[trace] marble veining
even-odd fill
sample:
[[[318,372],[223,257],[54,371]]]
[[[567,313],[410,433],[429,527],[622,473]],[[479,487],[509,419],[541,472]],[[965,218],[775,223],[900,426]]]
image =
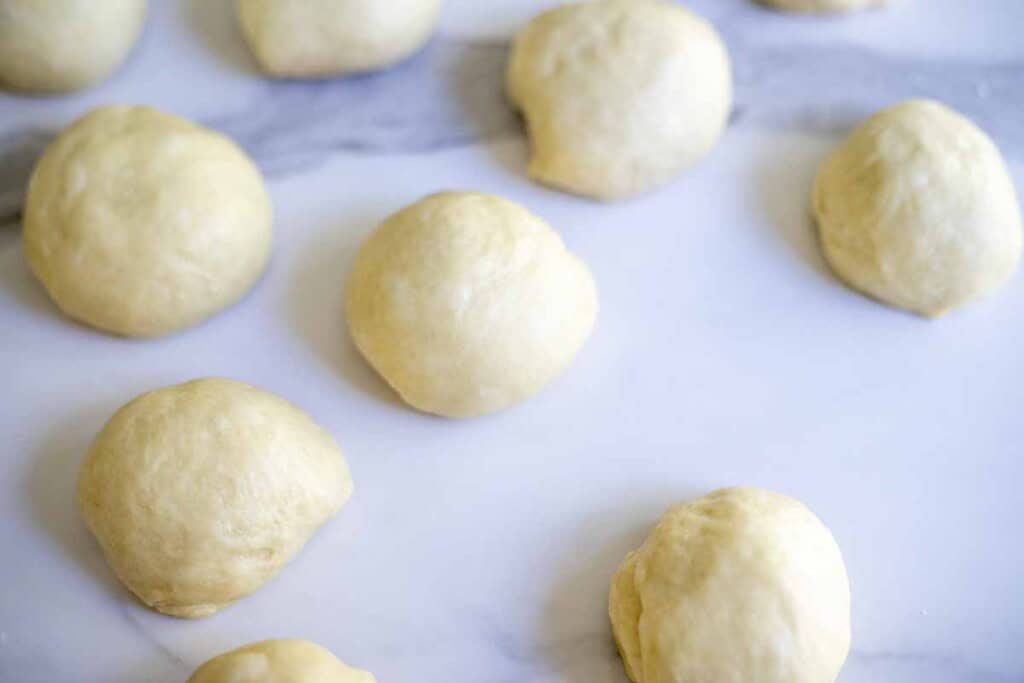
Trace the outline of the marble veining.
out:
[[[732,54],[737,94],[730,129],[715,152],[677,183],[636,201],[601,206],[537,187],[521,176],[526,153],[523,125],[502,94],[509,39],[464,22],[462,15],[485,16],[476,0],[454,0],[437,38],[410,62],[381,74],[313,82],[266,80],[253,73],[231,25],[231,0],[151,0],[151,21],[134,66],[97,91],[67,98],[0,97],[0,433],[5,435],[0,504],[0,683],[181,683],[201,660],[247,641],[276,636],[311,637],[386,682],[625,683],[605,615],[608,578],[666,505],[718,486],[751,482],[802,497],[833,528],[847,561],[853,589],[854,647],[838,683],[1016,683],[1024,681],[1024,552],[1019,543],[1020,421],[1019,344],[1024,328],[1021,275],[994,301],[927,325],[849,293],[827,275],[807,213],[807,194],[817,163],[844,130],[877,107],[909,96],[936,96],[975,119],[1000,144],[1019,185],[1024,178],[1024,61],[1017,0],[979,0],[970,7],[1002,19],[982,23],[958,0],[905,0],[888,13],[839,20],[783,18],[742,0],[691,0],[722,31]],[[150,613],[117,584],[73,508],[74,477],[81,454],[106,415],[139,391],[205,374],[222,374],[262,385],[299,403],[337,435],[356,476],[354,500],[266,588],[208,620],[181,621]],[[27,272],[17,228],[27,174],[54,132],[74,114],[106,100],[135,101],[136,94],[232,135],[252,154],[270,179],[278,237],[270,270],[250,297],[197,329],[162,340],[135,342],[107,337],[65,321]],[[353,250],[385,213],[441,185],[487,188],[520,200],[550,220],[596,273],[603,301],[597,332],[565,377],[534,401],[494,418],[454,424],[404,410],[354,352],[341,321],[341,283]],[[956,34],[965,50],[925,49],[946,14],[988,32]],[[508,0],[493,8],[525,15],[554,0]]]

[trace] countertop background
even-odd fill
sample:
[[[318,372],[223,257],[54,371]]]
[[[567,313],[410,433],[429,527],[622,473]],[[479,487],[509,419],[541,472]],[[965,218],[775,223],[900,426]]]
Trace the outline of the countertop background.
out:
[[[666,506],[724,485],[748,484],[773,488],[802,499],[834,530],[852,581],[854,645],[840,683],[1024,681],[1024,553],[1021,529],[1024,282],[1020,273],[993,298],[932,323],[879,305],[848,291],[827,272],[807,212],[810,184],[820,159],[854,122],[880,106],[911,96],[935,96],[976,119],[1001,145],[1020,189],[1024,183],[1024,4],[1017,0],[905,0],[887,11],[832,18],[781,16],[740,0],[693,0],[688,4],[717,23],[733,55],[737,94],[732,125],[711,156],[667,187],[630,202],[602,205],[535,186],[524,177],[526,146],[521,126],[500,95],[509,35],[547,0],[448,0],[436,39],[408,64],[373,76],[317,82],[272,82],[258,76],[235,29],[228,0],[153,1],[145,34],[124,69],[84,94],[41,98],[0,95],[0,458],[0,682],[181,683],[202,660],[251,640],[286,636],[313,639],[388,683],[432,681],[624,683],[605,614],[608,580]],[[116,582],[74,510],[73,487],[79,463],[94,433],[118,406],[142,391],[204,375],[224,375],[261,385],[301,405],[336,435],[353,468],[357,494],[273,582],[215,617],[178,621],[144,609]],[[80,112],[110,102],[144,102],[198,119],[238,138],[266,171],[276,210],[276,246],[269,272],[246,300],[195,329],[152,342],[111,338],[63,319],[28,273],[21,252],[17,213],[26,176],[46,139]],[[436,419],[406,409],[355,354],[341,315],[342,284],[355,248],[382,217],[425,194],[446,187],[502,193],[544,216],[594,269],[603,305],[595,334],[570,370],[537,398],[499,415],[464,422]]]

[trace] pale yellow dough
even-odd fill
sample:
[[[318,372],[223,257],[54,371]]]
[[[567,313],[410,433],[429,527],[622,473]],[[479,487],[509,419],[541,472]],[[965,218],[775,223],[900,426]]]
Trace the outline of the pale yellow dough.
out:
[[[784,495],[748,486],[718,490],[665,512],[640,549],[628,555],[612,581],[609,602],[610,621],[629,677],[635,683],[830,683],[836,679],[848,653],[850,641],[850,594],[843,558],[830,532],[804,505]]]
[[[813,203],[824,253],[834,272],[850,286],[888,304],[933,317],[990,294],[1010,277],[1020,258],[1022,243],[1021,214],[1014,185],[1002,156],[990,138],[966,118],[939,103],[927,100],[909,100],[878,112],[861,124],[826,158],[817,175]]]
[[[260,173],[243,151],[228,138],[176,116],[143,106],[105,106],[77,119],[48,147],[33,172],[28,189],[24,218],[24,246],[29,265],[60,309],[70,317],[100,329],[127,336],[154,336],[173,332],[199,322],[239,299],[258,279],[271,255],[272,207]]]
[[[0,85],[20,90],[46,92],[64,92],[77,90],[91,85],[112,73],[123,61],[135,43],[142,29],[146,12],[146,0],[0,0]]]
[[[269,0],[237,0],[237,14],[240,27],[254,57],[265,72],[277,76],[308,77],[355,73],[385,68],[402,61],[424,45],[432,35],[442,0]]]
[[[78,484],[78,508],[117,576],[144,603],[160,612],[181,617],[203,617],[255,591],[282,568],[319,526],[335,514],[349,498],[353,487],[346,461],[329,433],[294,405],[266,391],[230,379],[208,378],[163,388],[142,395],[118,410],[96,437],[81,468]]]
[[[786,11],[809,13],[829,13],[853,11],[886,6],[893,0],[757,0],[765,5]]]
[[[385,220],[360,249],[346,286],[346,310],[350,334],[366,359],[409,404],[423,411],[451,417],[467,417],[497,411],[536,394],[569,364],[591,333],[597,312],[597,295],[594,282],[585,264],[566,249],[557,233],[536,216],[515,203],[493,195],[470,192],[442,192],[416,202]]]
[[[507,76],[509,98],[524,113],[531,141],[530,176],[544,184],[604,200],[622,199],[657,187],[700,159],[716,144],[727,122],[732,102],[730,64],[726,47],[710,23],[675,2],[659,0],[602,0],[561,6],[538,15],[515,38]]]
[[[253,643],[217,656],[201,665],[185,683],[375,683],[376,679],[370,673],[347,666],[325,648],[309,641],[293,639],[275,639]]]

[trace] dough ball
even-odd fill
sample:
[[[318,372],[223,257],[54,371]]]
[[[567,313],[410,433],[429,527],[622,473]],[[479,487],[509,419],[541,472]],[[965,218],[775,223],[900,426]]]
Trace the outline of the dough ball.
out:
[[[260,0],[237,0],[237,11],[240,27],[251,50],[261,68],[270,75],[296,77],[325,76],[363,72],[391,66],[410,56],[428,41],[438,17],[441,0]]]
[[[522,30],[514,42],[507,80],[509,98],[524,114],[530,134],[532,152],[527,173],[536,180],[564,190],[605,200],[624,198],[659,186],[706,154],[720,137],[731,109],[732,93],[729,60],[725,45],[708,22],[674,2],[658,0],[603,0],[567,5],[541,13]]]
[[[886,6],[890,0],[758,0],[763,4],[778,9],[792,12],[815,13],[844,12]]]
[[[95,439],[82,466],[78,483],[78,507],[117,576],[142,602],[163,613],[181,617],[206,616],[255,591],[278,572],[316,530],[342,507],[353,490],[347,463],[330,435],[296,406],[268,392],[230,379],[207,378],[167,387],[141,395],[117,411]]]
[[[186,683],[375,683],[376,679],[370,673],[348,667],[327,650],[309,641],[293,639],[276,639],[253,643],[220,655],[204,663],[192,675]]]
[[[359,250],[346,287],[346,311],[351,336],[364,357],[409,404],[423,411],[451,417],[467,417],[497,411],[536,394],[570,363],[592,331],[597,311],[597,291],[586,265],[566,249],[558,235],[543,221],[519,205],[496,196],[470,192],[444,192],[427,197],[386,219]]]
[[[0,85],[21,90],[47,92],[74,91],[93,84],[112,73],[123,61],[135,43],[143,26],[146,10],[146,0],[0,0]]]
[[[985,134],[964,117],[938,103],[925,100],[911,100],[880,111],[858,126],[828,157],[818,172],[814,193],[814,208],[825,256],[836,274],[852,287],[886,303],[932,317],[988,294],[1009,278],[1020,257],[1022,242],[1021,215],[1013,183],[998,149]]]
[[[636,683],[691,683],[697,681],[721,683],[831,683],[836,678],[848,653],[850,640],[850,601],[848,580],[840,552],[828,529],[801,503],[778,493],[747,487],[722,489],[666,511],[640,549],[628,555],[612,582],[609,609],[614,634],[629,677]]]
[[[261,174],[240,148],[224,136],[180,118],[144,106],[110,106],[100,108],[76,120],[48,147],[31,176],[24,215],[24,245],[30,267],[62,311],[73,318],[106,331],[129,336],[156,336],[194,325],[239,299],[262,274],[270,254],[272,210]]]

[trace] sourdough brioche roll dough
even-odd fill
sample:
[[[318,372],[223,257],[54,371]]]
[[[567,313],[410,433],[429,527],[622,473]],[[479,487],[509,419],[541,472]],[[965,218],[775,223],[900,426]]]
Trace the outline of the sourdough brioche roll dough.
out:
[[[706,154],[720,137],[731,109],[732,93],[729,59],[723,42],[708,22],[674,2],[655,0],[602,0],[567,5],[544,12],[532,20],[515,39],[507,76],[509,98],[524,114],[532,141],[528,175],[554,187],[605,200],[620,199],[659,186]]]
[[[61,310],[70,317],[104,330],[127,336],[154,336],[176,331],[201,321],[239,299],[262,274],[270,254],[272,210],[261,174],[241,149],[224,136],[173,115],[142,106],[106,106],[75,120],[46,150],[31,176],[24,215],[24,245],[29,265]]]
[[[443,192],[426,197],[394,214],[380,225],[358,252],[346,289],[346,313],[351,336],[364,357],[408,403],[422,411],[453,417],[467,417],[497,411],[536,394],[570,363],[592,331],[597,311],[597,291],[586,265],[566,249],[559,236],[546,223],[519,205],[494,195],[470,192]]]
[[[146,0],[0,0],[0,86],[29,91],[50,92],[74,91],[90,85],[109,75],[121,64],[136,41],[143,25],[146,11]]]
[[[890,4],[890,0],[757,0],[762,4],[778,9],[791,12],[822,13],[842,12],[881,7]]]
[[[850,286],[886,303],[933,317],[990,293],[1009,278],[1019,261],[1022,242],[1021,213],[1013,183],[1000,153],[989,137],[963,116],[934,101],[910,100],[880,111],[858,126],[828,157],[818,172],[814,192],[814,212],[819,226],[824,253],[835,273]]]
[[[426,43],[432,33],[439,14],[440,0],[277,0],[236,0],[239,25],[251,51],[262,69],[270,75],[300,77],[356,73],[388,67],[408,57]]]
[[[207,378],[167,387],[141,395],[117,411],[95,439],[81,468],[78,484],[78,508],[117,576],[142,602],[164,614],[201,618],[254,591],[276,574],[318,528],[342,507],[353,490],[347,463],[330,435],[296,406],[268,392],[230,379]]]
[[[370,673],[349,667],[323,647],[308,641],[295,639],[275,639],[253,643],[217,656],[201,665],[185,683],[375,683],[376,679]]]
[[[836,679],[850,648],[850,601],[848,581],[840,552],[828,529],[802,503],[777,493],[746,486],[719,490],[665,512],[640,549],[628,555],[612,581],[609,609],[614,634],[629,677],[635,683],[690,683],[701,681],[720,683],[830,683]]]

